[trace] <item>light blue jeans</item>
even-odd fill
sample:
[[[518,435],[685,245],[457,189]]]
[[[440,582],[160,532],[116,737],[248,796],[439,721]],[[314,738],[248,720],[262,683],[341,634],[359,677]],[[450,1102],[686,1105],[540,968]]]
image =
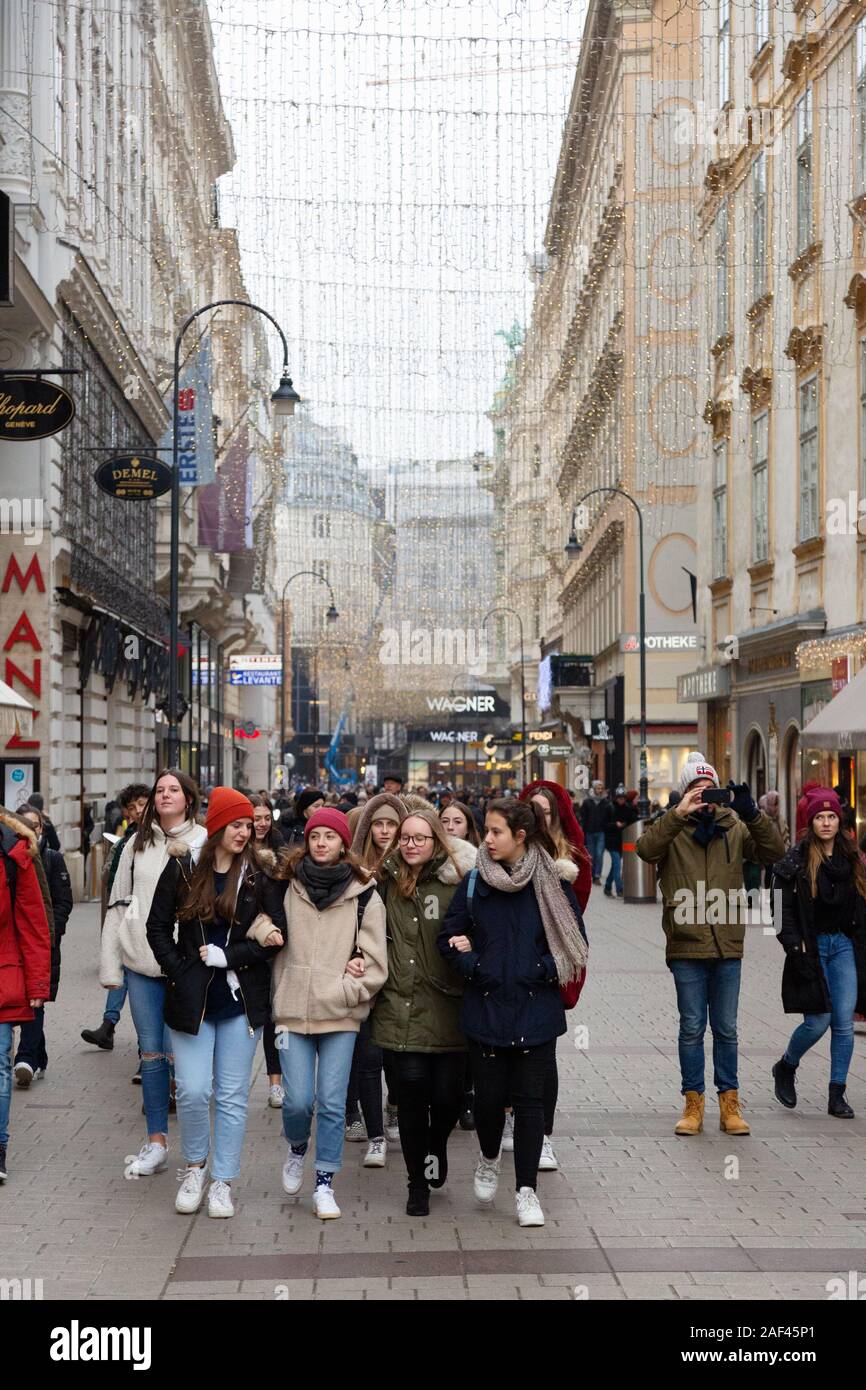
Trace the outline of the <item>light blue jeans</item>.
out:
[[[262,1032],[259,1028],[251,1036],[245,1015],[241,1015],[214,1022],[203,1020],[196,1035],[171,1030],[175,1062],[176,1096],[183,1154],[188,1164],[202,1163],[207,1159],[211,1146],[210,1101],[214,1100],[212,1179],[229,1183],[238,1176],[245,1133],[253,1057]]]
[[[0,1023],[0,1145],[6,1145],[8,1141],[8,1125],[11,1106],[13,1066],[12,1062],[13,1025],[9,1023]]]
[[[853,1018],[857,1000],[857,975],[852,941],[842,933],[821,933],[817,935],[818,954],[830,994],[831,1012],[804,1016],[804,1021],[794,1030],[784,1057],[795,1068],[804,1054],[831,1028],[831,1082],[845,1085],[854,1047]]]
[[[300,1145],[310,1139],[314,1099],[316,1110],[316,1169],[337,1174],[341,1169],[344,1140],[346,1099],[357,1035],[353,1030],[313,1035],[305,1035],[283,1031],[276,1035],[284,1088],[283,1115],[284,1135],[289,1144]]]
[[[168,1129],[170,1082],[171,1037],[164,1023],[165,980],[144,975],[127,968],[125,974],[131,1013],[138,1039],[141,1056],[142,1097],[144,1105],[148,1134],[166,1134]]]
[[[123,1007],[126,1000],[128,987],[126,981],[126,972],[124,967],[124,985],[108,990],[103,1016],[105,1020],[112,1023],[116,1026],[118,1025]]]
[[[610,867],[605,884],[605,889],[610,890],[614,885],[617,894],[621,897],[623,893],[622,868],[622,850],[608,850],[611,861]]]

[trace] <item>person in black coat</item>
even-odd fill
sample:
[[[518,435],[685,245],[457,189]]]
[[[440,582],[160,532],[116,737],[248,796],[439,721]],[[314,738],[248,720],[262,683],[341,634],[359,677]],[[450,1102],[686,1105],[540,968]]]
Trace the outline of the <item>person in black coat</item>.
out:
[[[866,874],[855,841],[841,831],[842,807],[836,794],[828,788],[815,787],[807,795],[806,815],[808,828],[800,841],[774,867],[773,889],[774,909],[781,897],[781,926],[777,936],[786,953],[782,984],[784,1012],[803,1012],[804,1020],[794,1031],[784,1054],[772,1069],[777,1099],[788,1108],[796,1106],[795,1072],[804,1054],[831,1028],[831,1063],[828,1114],[841,1118],[855,1117],[845,1098],[845,1087],[854,1044],[853,1013],[866,1011]]]
[[[231,788],[216,787],[210,798],[206,823],[208,838],[195,859],[185,850],[170,858],[158,882],[147,923],[147,941],[166,978],[165,1021],[171,1031],[177,1087],[177,1104],[183,1150],[188,1166],[175,1203],[178,1211],[191,1214],[201,1205],[210,1147],[210,1098],[213,1093],[215,1111],[209,1216],[232,1217],[231,1183],[238,1175],[245,1130],[251,1066],[264,1023],[270,1015],[271,961],[279,946],[262,946],[246,935],[261,914],[269,918],[285,944],[286,928],[282,887],[263,872],[251,847],[254,809],[247,798]]]
[[[293,847],[304,843],[306,824],[311,814],[325,804],[323,794],[318,787],[307,787],[296,796],[292,816],[281,815],[278,827],[287,845]]]
[[[25,806],[18,817],[34,830],[38,838],[38,846],[46,877],[54,918],[54,934],[51,951],[51,973],[50,1002],[56,1000],[59,984],[61,961],[61,944],[73,903],[70,878],[62,853],[48,847],[42,814],[33,806]],[[21,1025],[19,1043],[14,1063],[16,1083],[22,1089],[28,1088],[32,1080],[44,1077],[48,1061],[45,1041],[44,1007],[34,1010],[34,1019]]]
[[[617,896],[621,899],[623,895],[622,868],[622,840],[623,830],[637,821],[637,812],[628,798],[625,786],[621,784],[615,790],[613,801],[609,803],[604,831],[604,840],[605,848],[609,853],[611,862],[604,888],[604,895],[612,897],[614,885]]]
[[[35,792],[28,798],[29,805],[37,810],[41,816],[46,843],[49,848],[57,852],[62,850],[57,832],[52,822],[45,812],[44,807],[44,799],[41,793]]]
[[[579,808],[578,819],[583,831],[587,850],[592,860],[593,884],[601,883],[605,842],[605,834],[611,803],[605,793],[603,783],[597,779],[592,782],[591,790]]]
[[[459,1022],[468,1040],[475,1087],[475,1120],[481,1151],[473,1190],[484,1205],[492,1201],[498,1184],[505,1105],[511,1104],[514,1114],[514,1153],[517,1215],[520,1225],[543,1225],[544,1219],[535,1191],[544,1134],[544,1082],[558,1038],[566,1029],[560,970],[567,968],[568,978],[578,978],[587,958],[577,897],[563,889],[555,867],[555,849],[546,829],[543,813],[532,801],[503,800],[493,801],[487,810],[485,839],[478,856],[478,867],[459,883],[436,941],[440,952],[465,981]]]

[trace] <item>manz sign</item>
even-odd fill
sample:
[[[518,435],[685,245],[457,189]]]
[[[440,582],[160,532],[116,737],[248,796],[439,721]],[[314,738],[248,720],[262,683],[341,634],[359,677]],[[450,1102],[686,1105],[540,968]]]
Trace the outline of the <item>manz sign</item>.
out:
[[[24,377],[18,378],[0,377],[0,440],[40,440],[51,436],[66,427],[75,416],[75,402],[67,391],[39,377]]]

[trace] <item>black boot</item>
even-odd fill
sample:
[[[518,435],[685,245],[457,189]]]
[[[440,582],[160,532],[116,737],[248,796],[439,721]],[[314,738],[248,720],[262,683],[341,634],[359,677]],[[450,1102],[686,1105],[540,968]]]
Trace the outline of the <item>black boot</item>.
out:
[[[474,1106],[474,1094],[470,1093],[464,1097],[464,1102],[459,1115],[459,1126],[461,1130],[468,1131],[475,1131]]]
[[[845,1099],[845,1086],[841,1083],[829,1083],[828,1114],[840,1118],[855,1118],[855,1113]]]
[[[7,1145],[0,1145],[0,1184],[4,1183],[8,1175],[7,1172]]]
[[[104,1018],[101,1024],[96,1030],[83,1030],[80,1035],[83,1040],[104,1050],[112,1050],[115,1024]]]
[[[429,1190],[426,1182],[414,1183],[410,1181],[408,1198],[406,1206],[406,1214],[412,1216],[429,1216]]]
[[[775,1085],[775,1096],[780,1103],[787,1108],[795,1109],[797,1102],[797,1096],[795,1085],[796,1067],[792,1066],[784,1056],[772,1068]]]

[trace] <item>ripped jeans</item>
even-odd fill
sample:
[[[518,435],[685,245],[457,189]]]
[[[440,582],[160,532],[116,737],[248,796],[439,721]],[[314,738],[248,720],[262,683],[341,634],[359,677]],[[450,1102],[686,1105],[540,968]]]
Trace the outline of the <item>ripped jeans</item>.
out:
[[[141,1058],[142,1097],[144,1105],[148,1134],[167,1134],[170,1090],[170,1062],[172,1058],[172,1046],[170,1034],[164,1023],[165,980],[144,975],[127,968],[126,973],[129,1005],[137,1035]]]

